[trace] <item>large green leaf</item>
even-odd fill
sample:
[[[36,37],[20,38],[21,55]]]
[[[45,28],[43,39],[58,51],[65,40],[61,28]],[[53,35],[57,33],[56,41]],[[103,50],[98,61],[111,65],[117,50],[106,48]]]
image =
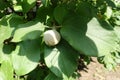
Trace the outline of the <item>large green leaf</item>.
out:
[[[77,52],[66,43],[62,43],[62,41],[58,46],[54,47],[45,47],[45,53],[44,57],[45,55],[45,60],[46,64],[49,68],[56,76],[60,77],[64,77],[65,76],[70,77],[73,73],[77,67],[76,58],[77,60],[77,54],[78,56]]]
[[[13,50],[12,57],[13,67],[14,67],[16,74],[20,76],[23,75],[27,74],[28,73],[34,69],[35,69],[38,64],[38,63],[40,59],[40,39],[36,40],[30,40],[19,43],[16,48],[14,52]]]
[[[19,26],[20,28],[15,31],[12,41],[15,42],[17,42],[30,39],[34,39],[39,38],[41,34],[44,30],[45,26],[39,22],[34,21],[30,21],[30,22],[24,24],[20,24]]]
[[[90,56],[102,56],[107,54],[115,50],[116,46],[116,41],[117,37],[114,32],[114,31],[111,26],[104,21],[103,22],[99,22],[96,18],[92,18],[87,24],[84,17],[75,16],[75,14],[71,15],[69,15],[73,17],[69,17],[64,21],[63,25],[63,28],[61,29],[61,33],[64,39],[68,41],[70,45],[74,47],[75,49],[84,54]]]
[[[1,66],[0,69],[0,80],[13,80],[13,67],[10,61],[11,60],[6,60],[4,61],[3,61]]]
[[[119,40],[118,39],[117,35],[116,35],[114,30],[111,26],[111,25],[104,21],[102,23],[100,20],[100,22],[95,18],[93,18],[88,24],[88,29],[86,35],[91,39],[92,39],[97,47],[98,51],[98,55],[100,56],[109,54],[110,53],[115,51],[118,45],[118,44],[115,42]]]

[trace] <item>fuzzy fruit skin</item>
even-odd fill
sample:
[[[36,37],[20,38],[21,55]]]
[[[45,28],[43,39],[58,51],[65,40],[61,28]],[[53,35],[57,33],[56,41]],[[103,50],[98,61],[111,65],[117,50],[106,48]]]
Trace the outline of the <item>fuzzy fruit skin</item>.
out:
[[[44,32],[44,40],[46,44],[46,45],[50,46],[54,46],[58,44],[60,41],[61,37],[59,33],[60,32],[58,32],[55,30],[48,30]]]

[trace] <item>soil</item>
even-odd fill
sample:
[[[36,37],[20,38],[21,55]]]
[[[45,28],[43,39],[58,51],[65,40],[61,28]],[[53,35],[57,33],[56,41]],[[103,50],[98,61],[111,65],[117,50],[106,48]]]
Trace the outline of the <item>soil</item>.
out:
[[[120,80],[120,66],[117,66],[115,70],[109,71],[106,69],[105,69],[103,65],[96,61],[98,60],[96,58],[92,58],[93,61],[86,67],[88,68],[84,68],[84,69],[79,71],[79,72],[81,76],[78,80]]]

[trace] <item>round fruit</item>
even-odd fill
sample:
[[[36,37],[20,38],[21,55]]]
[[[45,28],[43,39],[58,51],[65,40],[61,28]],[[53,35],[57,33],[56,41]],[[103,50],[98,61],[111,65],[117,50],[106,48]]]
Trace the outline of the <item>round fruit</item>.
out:
[[[57,45],[60,41],[61,37],[59,33],[55,30],[49,30],[45,32],[44,33],[44,40],[46,44],[47,45],[52,46]]]

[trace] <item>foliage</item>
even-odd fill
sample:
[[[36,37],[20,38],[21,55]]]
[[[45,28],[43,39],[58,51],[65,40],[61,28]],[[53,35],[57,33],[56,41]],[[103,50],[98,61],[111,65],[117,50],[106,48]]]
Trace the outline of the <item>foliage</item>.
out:
[[[88,64],[90,61],[90,57],[97,57],[99,62],[103,64],[106,68],[110,70],[114,68],[120,61],[120,31],[119,33],[120,27],[120,0],[0,0],[0,57],[0,80],[57,80],[76,80],[79,76],[77,73],[78,61],[79,57],[83,59],[84,63]],[[51,29],[56,29],[60,33],[61,37],[61,41],[56,45],[51,47],[45,44],[43,37],[44,32]],[[82,58],[84,54],[85,58]]]

